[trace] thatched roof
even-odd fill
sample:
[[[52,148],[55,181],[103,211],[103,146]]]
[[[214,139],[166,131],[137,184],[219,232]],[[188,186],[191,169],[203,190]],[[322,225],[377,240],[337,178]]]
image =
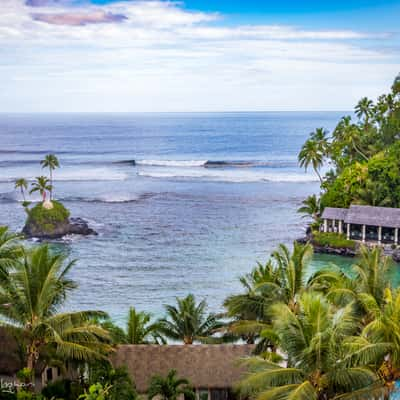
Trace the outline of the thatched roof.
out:
[[[19,370],[23,367],[18,355],[17,349],[19,349],[15,340],[5,329],[0,327],[0,375],[12,376]]]
[[[146,392],[151,377],[155,375],[166,376],[171,369],[177,370],[178,376],[187,378],[195,388],[211,388],[220,389],[233,387],[241,377],[244,371],[238,364],[238,360],[250,356],[255,346],[249,345],[120,345],[112,356],[112,361],[115,366],[126,365],[140,393]]]
[[[349,209],[341,208],[326,207],[323,212],[322,214],[322,218],[324,219],[335,220],[344,220],[347,214],[348,210]]]
[[[400,228],[400,208],[378,207],[368,206],[352,205],[349,209],[344,221],[347,223],[365,225],[375,226],[379,226],[391,228]]]
[[[374,226],[379,226],[391,228],[400,228],[400,208],[379,207],[356,205],[351,205],[349,209],[326,207],[323,212],[322,217],[323,219],[338,220],[343,220],[345,223]]]

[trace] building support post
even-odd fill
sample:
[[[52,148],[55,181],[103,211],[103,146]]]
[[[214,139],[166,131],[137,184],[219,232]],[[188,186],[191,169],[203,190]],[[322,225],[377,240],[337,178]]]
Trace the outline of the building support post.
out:
[[[398,228],[395,228],[394,235],[394,241],[395,245],[398,245]]]
[[[323,229],[324,233],[328,232],[328,220],[326,219],[324,219],[324,225]]]
[[[365,243],[366,235],[366,225],[362,225],[362,242]]]
[[[350,235],[351,225],[349,222],[347,225],[347,240],[350,240]]]
[[[332,232],[335,232],[336,222],[336,221],[334,218],[332,221]]]
[[[339,231],[339,234],[342,234],[343,232],[342,220],[339,220],[339,229],[338,227]]]
[[[380,225],[378,228],[378,243],[381,244],[382,238],[382,228]]]

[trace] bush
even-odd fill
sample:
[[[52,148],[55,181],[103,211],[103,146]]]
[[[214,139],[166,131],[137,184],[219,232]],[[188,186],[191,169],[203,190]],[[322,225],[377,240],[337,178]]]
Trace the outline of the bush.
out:
[[[64,379],[48,383],[42,390],[42,394],[44,398],[50,400],[54,399],[71,400],[75,400],[84,392],[84,388],[77,382],[72,381],[68,379]]]
[[[105,361],[99,361],[90,367],[90,383],[95,384],[100,384],[104,387],[109,386],[107,399],[112,400],[134,400],[138,397],[135,386],[126,368],[126,367],[113,368],[109,362]]]
[[[328,246],[334,248],[343,248],[355,250],[357,244],[352,240],[348,240],[345,235],[336,233],[327,233],[317,232],[313,234],[313,243],[320,246]]]
[[[60,223],[67,222],[70,214],[68,210],[59,202],[55,201],[52,201],[53,207],[52,209],[48,209],[44,208],[42,203],[38,204],[28,211],[28,216],[27,225],[34,225],[42,230],[50,233],[54,231],[55,229]]]

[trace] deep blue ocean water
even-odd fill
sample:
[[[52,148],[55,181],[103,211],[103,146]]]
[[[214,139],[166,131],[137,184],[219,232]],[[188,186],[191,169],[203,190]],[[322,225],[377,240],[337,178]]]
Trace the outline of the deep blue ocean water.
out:
[[[173,303],[176,296],[183,296],[190,292],[201,298],[205,297],[211,311],[220,311],[223,298],[241,288],[237,278],[255,266],[256,261],[265,262],[273,249],[281,242],[288,244],[304,234],[305,221],[295,211],[307,195],[318,192],[318,183],[312,171],[306,173],[297,167],[297,153],[310,131],[318,127],[333,128],[343,113],[336,112],[300,113],[100,114],[0,115],[0,223],[9,225],[13,230],[21,230],[24,220],[24,211],[20,205],[21,197],[13,188],[13,179],[20,177],[31,179],[46,172],[41,170],[39,162],[49,151],[58,155],[62,167],[55,172],[55,197],[65,203],[73,215],[85,218],[100,235],[88,237],[69,237],[55,245],[78,262],[71,274],[80,286],[68,303],[69,309],[101,309],[107,311],[116,321],[123,322],[130,304],[159,316],[163,313],[163,304]],[[316,269],[333,260],[348,266],[349,260],[321,256],[315,258],[312,268]]]

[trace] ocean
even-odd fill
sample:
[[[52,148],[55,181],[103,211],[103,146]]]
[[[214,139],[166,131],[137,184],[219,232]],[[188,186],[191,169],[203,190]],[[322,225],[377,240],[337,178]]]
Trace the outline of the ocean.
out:
[[[70,275],[80,285],[67,304],[67,309],[99,309],[107,311],[117,323],[123,323],[130,305],[152,313],[155,317],[163,315],[163,305],[174,303],[176,298],[193,292],[198,299],[206,298],[210,311],[220,312],[225,297],[240,290],[239,276],[250,271],[258,261],[264,263],[279,243],[291,244],[295,239],[304,235],[306,222],[296,211],[305,197],[320,190],[313,171],[305,172],[297,166],[297,153],[311,131],[318,127],[333,129],[343,112],[283,112],[279,113],[108,114],[0,114],[0,223],[18,231],[22,229],[25,217],[19,193],[15,191],[13,181],[21,176],[30,179],[48,172],[40,168],[39,162],[47,152],[58,156],[62,168],[55,171],[55,198],[63,202],[74,216],[86,219],[99,235],[86,237],[67,237],[52,245],[77,262]],[[316,256],[312,265],[312,271],[335,261],[348,268],[352,260],[329,256]]]

